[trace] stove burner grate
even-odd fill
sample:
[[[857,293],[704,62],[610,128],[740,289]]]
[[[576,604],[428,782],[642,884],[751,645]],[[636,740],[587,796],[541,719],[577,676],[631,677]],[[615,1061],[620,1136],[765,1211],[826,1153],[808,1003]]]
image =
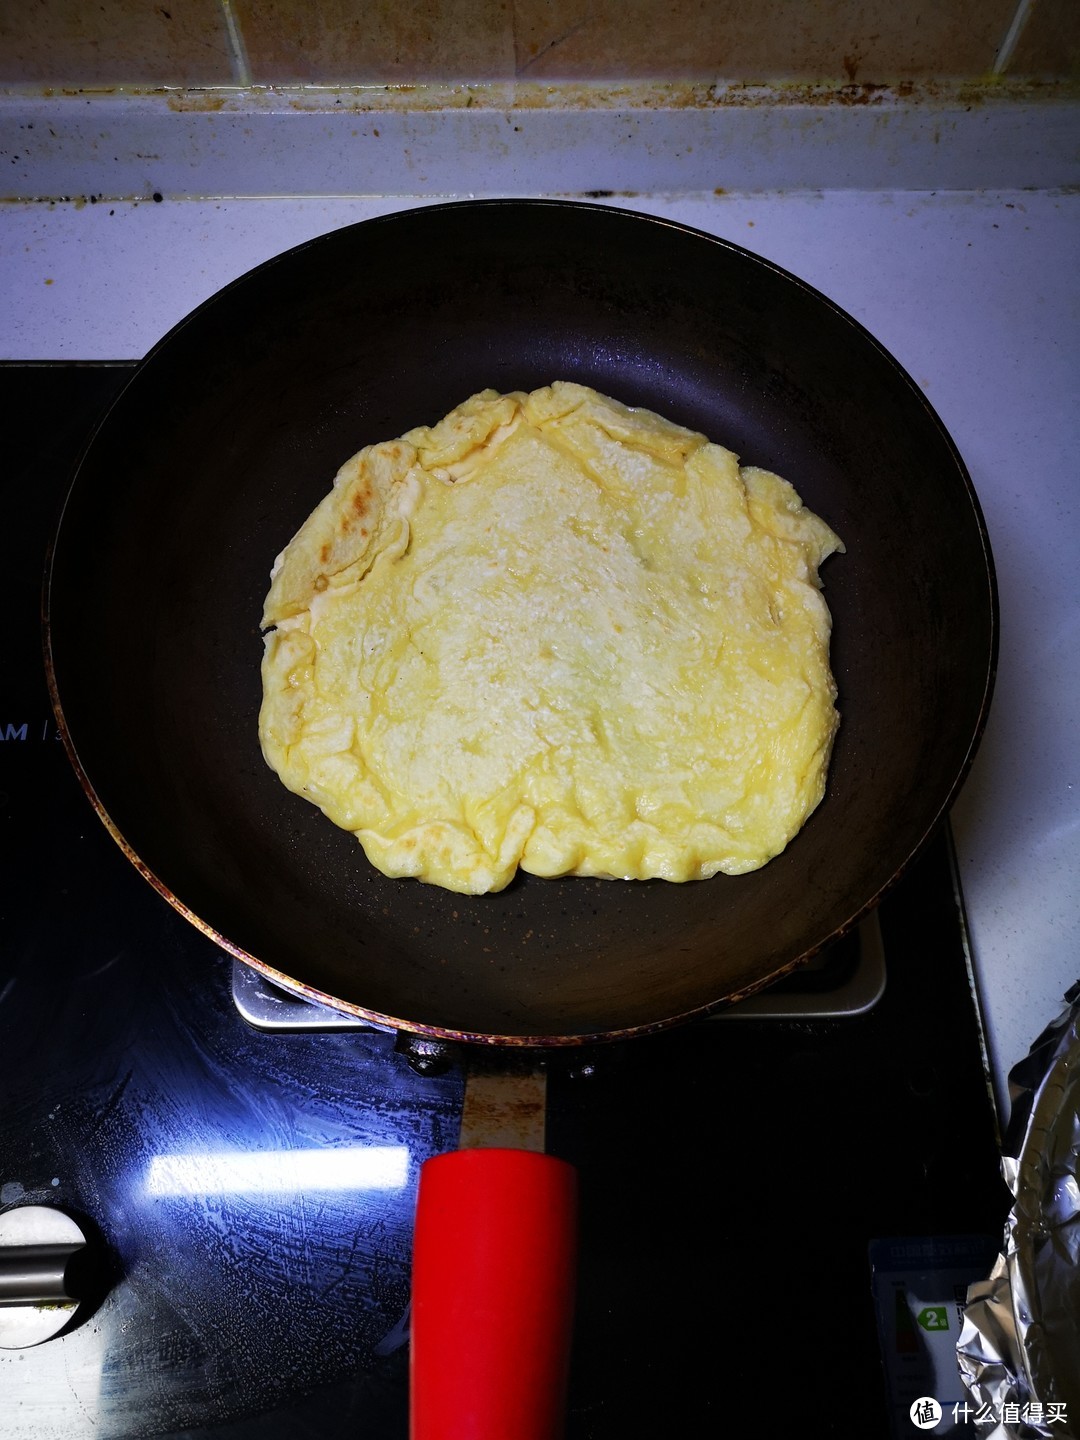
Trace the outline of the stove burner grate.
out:
[[[881,999],[886,984],[886,964],[879,919],[875,910],[856,929],[794,972],[759,994],[716,1012],[708,1021],[752,1019],[792,1020],[829,1019],[865,1014]],[[293,1032],[324,1031],[330,1032],[379,1030],[372,1023],[278,985],[241,960],[232,961],[232,996],[238,1012],[251,1026],[264,1031]]]

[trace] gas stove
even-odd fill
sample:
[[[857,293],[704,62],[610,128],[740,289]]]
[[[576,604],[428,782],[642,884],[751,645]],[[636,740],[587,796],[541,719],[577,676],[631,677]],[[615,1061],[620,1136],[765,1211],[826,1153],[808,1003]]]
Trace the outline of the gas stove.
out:
[[[66,759],[50,713],[40,654],[40,587],[49,539],[72,469],[96,419],[132,371],[128,364],[0,366],[15,443],[1,482],[9,539],[9,646],[0,723],[0,1084],[0,1312],[0,1432],[6,1440],[368,1436],[406,1436],[409,1272],[417,1173],[424,1159],[456,1145],[470,1057],[451,1048],[436,1056],[271,987],[186,923],[137,874],[94,815]],[[917,1395],[962,1399],[934,1366],[956,1334],[956,1288],[987,1273],[1008,1210],[948,830],[943,828],[857,933],[804,970],[744,1005],[656,1037],[534,1056],[547,1075],[546,1148],[577,1165],[581,1186],[581,1259],[566,1440],[717,1430],[872,1437],[911,1434],[906,1406]],[[13,1279],[19,1219],[38,1211],[75,1234],[80,1266],[30,1306]],[[56,1333],[44,1340],[14,1324],[20,1307]]]

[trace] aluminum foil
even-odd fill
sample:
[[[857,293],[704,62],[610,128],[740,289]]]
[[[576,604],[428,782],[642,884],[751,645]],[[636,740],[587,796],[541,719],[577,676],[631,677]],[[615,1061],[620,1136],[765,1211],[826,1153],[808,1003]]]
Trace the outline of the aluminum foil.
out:
[[[1014,1200],[1005,1228],[1003,1249],[987,1280],[969,1286],[964,1323],[956,1349],[961,1375],[970,1394],[975,1434],[996,1440],[1080,1440],[1080,1108],[1080,985],[1078,981],[1064,996],[1066,1007],[1038,1038],[1027,1055],[1009,1074],[1011,1116],[1003,1144],[1002,1173]]]

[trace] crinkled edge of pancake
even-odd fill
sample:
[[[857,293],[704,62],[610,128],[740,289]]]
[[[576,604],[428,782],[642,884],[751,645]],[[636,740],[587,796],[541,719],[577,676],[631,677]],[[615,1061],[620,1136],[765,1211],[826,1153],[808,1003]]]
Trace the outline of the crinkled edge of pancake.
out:
[[[305,701],[312,692],[317,643],[311,632],[319,615],[339,590],[352,592],[376,564],[391,563],[409,549],[412,520],[429,482],[455,486],[486,466],[522,421],[543,428],[583,410],[616,444],[641,447],[667,464],[680,465],[704,445],[733,462],[755,522],[779,540],[792,540],[817,553],[807,583],[820,591],[817,565],[844,545],[825,522],[805,508],[791,484],[756,467],[738,468],[738,459],[703,436],[645,410],[631,408],[578,384],[558,382],[531,393],[482,391],[465,401],[434,426],[415,428],[399,438],[363,448],[340,467],[329,492],[275,561],[261,621],[266,633],[259,732],[264,756],[288,788],[319,805],[320,797],[290,778],[289,750],[301,734]],[[835,711],[816,760],[820,773],[802,814],[795,817],[788,835],[773,853],[748,864],[736,857],[698,858],[682,866],[661,862],[639,875],[608,869],[573,846],[565,846],[566,864],[531,864],[523,854],[537,819],[527,804],[517,806],[494,853],[457,821],[434,815],[407,833],[386,836],[366,821],[381,808],[373,789],[366,815],[362,784],[345,814],[339,803],[320,805],[335,823],[355,834],[374,866],[394,877],[414,876],[466,894],[502,890],[520,866],[538,874],[686,880],[755,869],[779,852],[801,828],[824,794],[828,765],[839,718]],[[827,657],[831,620],[823,600],[815,596],[823,617],[824,662],[831,704],[837,696]],[[685,845],[692,851],[700,837],[687,834]],[[548,853],[561,851],[556,839]]]

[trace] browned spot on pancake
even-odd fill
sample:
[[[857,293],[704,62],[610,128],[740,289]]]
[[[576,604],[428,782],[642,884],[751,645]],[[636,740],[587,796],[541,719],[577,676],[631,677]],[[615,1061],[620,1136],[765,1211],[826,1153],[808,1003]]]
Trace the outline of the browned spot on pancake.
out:
[[[349,507],[342,516],[340,524],[340,531],[344,536],[351,533],[357,521],[367,518],[372,507],[373,491],[369,482],[353,494],[349,502]],[[366,537],[368,533],[368,529],[362,528],[360,534]]]

